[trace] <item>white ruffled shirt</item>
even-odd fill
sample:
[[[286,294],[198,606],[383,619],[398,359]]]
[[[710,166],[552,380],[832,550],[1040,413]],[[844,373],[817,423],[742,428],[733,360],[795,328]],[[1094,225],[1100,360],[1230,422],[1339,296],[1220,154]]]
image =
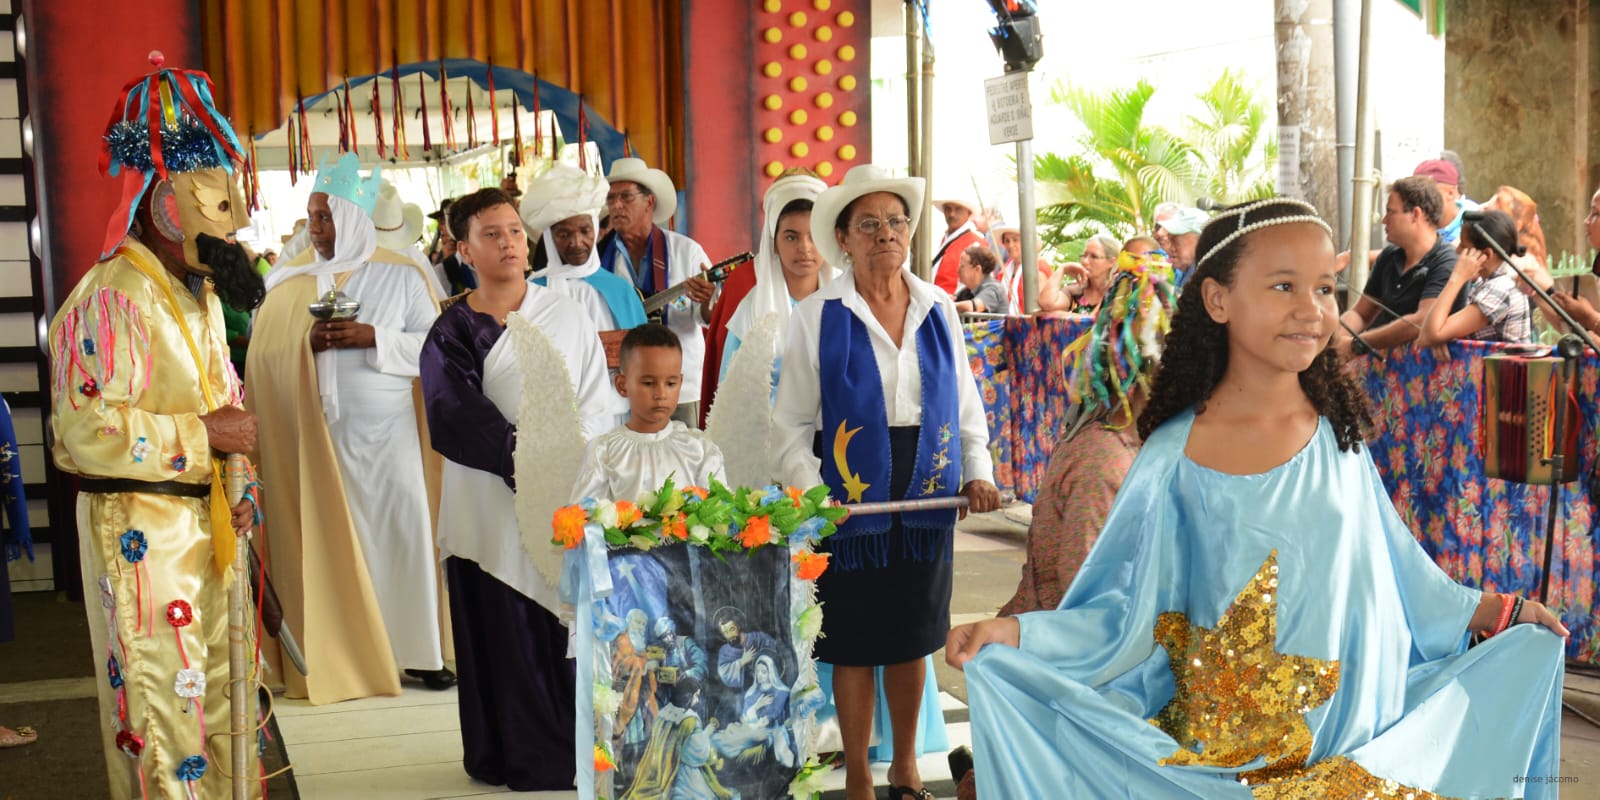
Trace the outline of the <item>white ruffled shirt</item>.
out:
[[[636,501],[643,493],[657,491],[670,475],[676,487],[707,486],[711,477],[726,483],[723,455],[715,443],[702,431],[689,429],[680,421],[674,420],[658,433],[640,433],[622,425],[591,441],[586,449],[583,464],[572,495],[574,503],[588,497],[600,501]]]
[[[837,298],[865,324],[879,369],[889,427],[920,425],[922,395],[920,357],[916,344],[916,332],[931,313],[942,313],[951,334],[958,395],[958,418],[962,449],[963,484],[975,480],[994,481],[985,409],[967,359],[964,335],[952,299],[941,290],[904,270],[900,273],[911,290],[901,343],[892,340],[857,290],[852,269],[801,302],[793,311],[787,333],[768,449],[772,472],[781,484],[808,488],[822,483],[820,459],[813,454],[813,436],[821,425],[821,393],[824,380],[820,374],[819,341],[823,303]]]

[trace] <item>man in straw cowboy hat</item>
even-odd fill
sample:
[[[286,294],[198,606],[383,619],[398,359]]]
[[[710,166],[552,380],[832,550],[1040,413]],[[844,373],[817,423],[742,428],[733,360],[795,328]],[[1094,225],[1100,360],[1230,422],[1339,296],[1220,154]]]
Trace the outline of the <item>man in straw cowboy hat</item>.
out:
[[[436,297],[445,297],[445,286],[440,271],[436,270],[419,247],[418,243],[424,231],[425,217],[420,207],[413,203],[403,201],[394,185],[385,179],[379,191],[379,197],[371,212],[378,246],[387,250],[408,256],[422,268]]]
[[[668,307],[662,321],[678,335],[683,351],[681,397],[696,398],[680,404],[674,418],[697,427],[705,343],[701,324],[710,320],[710,308],[716,287],[698,275],[709,267],[710,260],[701,245],[685,236],[663,228],[677,208],[676,188],[666,172],[649,167],[639,158],[616,159],[608,177],[610,188],[606,198],[612,231],[599,241],[600,266],[626,278],[646,297],[687,281],[687,307]]]
[[[962,197],[935,201],[934,208],[943,214],[948,227],[933,260],[934,272],[932,282],[947,293],[953,295],[960,289],[960,254],[972,246],[989,244],[977,227],[978,202]]]
[[[278,591],[290,626],[301,633],[310,674],[281,669],[290,696],[321,704],[375,695],[399,695],[401,668],[437,690],[454,685],[454,675],[445,669],[429,481],[428,458],[435,458],[420,427],[414,395],[423,340],[438,314],[438,300],[422,267],[406,254],[379,247],[372,213],[382,189],[378,170],[363,178],[356,154],[346,153],[337,162],[323,162],[307,204],[310,249],[268,272],[267,297],[257,316],[247,367],[249,404],[262,424],[261,464],[267,514],[273,520],[268,534]],[[316,321],[306,308],[335,288],[361,304],[354,320]]]

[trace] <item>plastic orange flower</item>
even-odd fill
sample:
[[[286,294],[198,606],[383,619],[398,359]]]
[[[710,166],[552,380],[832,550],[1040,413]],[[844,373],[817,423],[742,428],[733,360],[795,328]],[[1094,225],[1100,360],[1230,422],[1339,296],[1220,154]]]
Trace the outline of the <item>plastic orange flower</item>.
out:
[[[596,772],[605,772],[614,769],[614,764],[610,756],[602,746],[597,743],[594,750],[594,768]]]
[[[626,501],[617,501],[616,506],[619,528],[626,528],[630,526],[641,519],[643,515],[641,509],[633,503]]]
[[[673,513],[663,518],[661,534],[663,539],[669,536],[681,540],[686,540],[688,536],[688,530],[685,519],[681,514]]]
[[[737,542],[747,548],[753,548],[769,543],[772,538],[768,517],[763,516],[749,518],[737,536]]]
[[[802,580],[814,580],[826,571],[829,561],[829,555],[824,553],[820,554],[807,551],[800,551],[795,554],[792,559],[797,566],[797,575]]]
[[[578,504],[557,509],[553,518],[553,528],[554,532],[552,543],[561,545],[566,549],[574,549],[583,538],[584,534],[584,526],[588,521],[586,512]]]
[[[802,503],[803,492],[796,487],[790,486],[784,490],[793,503],[795,508],[800,508]]]
[[[704,488],[696,486],[689,486],[684,490],[693,494],[700,500],[705,500],[708,496],[708,491]]]

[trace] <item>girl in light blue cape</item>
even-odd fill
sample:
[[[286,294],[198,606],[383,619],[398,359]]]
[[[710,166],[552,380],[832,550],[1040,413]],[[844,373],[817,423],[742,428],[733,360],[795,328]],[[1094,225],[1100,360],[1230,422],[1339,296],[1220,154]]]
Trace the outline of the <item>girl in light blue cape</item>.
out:
[[[1182,292],[1151,399],[1138,425],[1146,439],[1098,541],[1058,609],[981,622],[950,631],[946,658],[967,672],[978,794],[985,798],[1140,798],[1555,797],[1556,788],[1540,780],[1557,775],[1564,626],[1541,604],[1460,586],[1429,559],[1393,508],[1362,440],[1371,422],[1360,391],[1327,345],[1337,322],[1333,247],[1328,226],[1303,202],[1274,198],[1229,209],[1211,222],[1201,236],[1196,270]],[[1470,634],[1493,636],[1469,651]]]

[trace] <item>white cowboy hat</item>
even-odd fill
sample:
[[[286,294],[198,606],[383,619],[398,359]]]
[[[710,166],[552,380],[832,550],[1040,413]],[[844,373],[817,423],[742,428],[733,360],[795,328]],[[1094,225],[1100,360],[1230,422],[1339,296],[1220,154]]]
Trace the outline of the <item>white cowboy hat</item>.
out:
[[[372,219],[376,229],[378,245],[390,250],[403,250],[411,246],[421,237],[424,227],[424,214],[419,206],[409,203],[403,203],[392,184],[385,181],[380,190],[378,199],[372,211]]]
[[[999,224],[991,225],[989,229],[990,234],[998,241],[1000,236],[1006,233],[1010,233],[1017,234],[1020,238],[1020,226],[1012,223]]]
[[[608,183],[629,182],[638,184],[652,193],[656,199],[654,221],[658,226],[669,221],[676,210],[677,204],[676,188],[671,179],[664,171],[648,167],[642,159],[629,157],[614,160],[610,173],[607,177]]]
[[[925,193],[925,179],[918,177],[896,177],[886,168],[871,164],[863,164],[849,169],[840,184],[824,191],[816,198],[811,217],[811,231],[814,243],[827,264],[842,265],[849,263],[835,236],[835,226],[839,216],[859,197],[878,192],[887,192],[899,196],[907,205],[910,224],[907,236],[907,244],[916,231]]]
[[[942,195],[943,199],[935,199],[931,207],[942,211],[945,205],[953,204],[966,208],[971,214],[976,215],[982,212],[980,204],[977,200],[964,193],[960,194]]]

